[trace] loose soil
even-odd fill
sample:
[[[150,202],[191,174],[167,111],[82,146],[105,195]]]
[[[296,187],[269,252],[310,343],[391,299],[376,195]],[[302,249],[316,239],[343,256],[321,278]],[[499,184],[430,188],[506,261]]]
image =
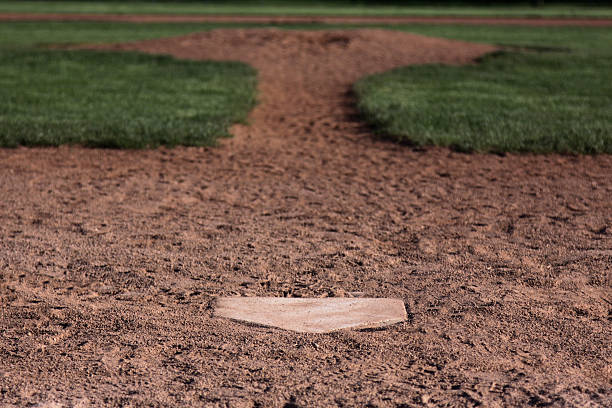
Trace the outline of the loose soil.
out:
[[[260,103],[250,116],[250,125],[233,127],[234,136],[215,148],[183,148],[140,151],[93,150],[76,147],[0,149],[0,406],[211,406],[252,407],[367,406],[390,407],[429,406],[609,406],[612,402],[612,275],[612,155],[591,156],[462,154],[439,148],[415,149],[377,139],[357,118],[349,86],[361,76],[407,64],[428,63],[467,64],[494,47],[379,30],[333,31],[220,30],[175,38],[109,46],[113,49],[172,54],[180,58],[241,60],[260,71]],[[402,298],[409,312],[409,321],[379,330],[343,331],[330,334],[300,334],[211,317],[214,296],[357,296]]]
[[[242,23],[280,24],[402,24],[418,23],[437,24],[510,25],[541,26],[612,26],[612,18],[547,18],[495,17],[427,17],[410,16],[390,17],[356,16],[277,16],[221,15],[168,15],[146,14],[138,15],[116,14],[40,13],[0,13],[0,21],[111,21],[136,23],[193,22]]]

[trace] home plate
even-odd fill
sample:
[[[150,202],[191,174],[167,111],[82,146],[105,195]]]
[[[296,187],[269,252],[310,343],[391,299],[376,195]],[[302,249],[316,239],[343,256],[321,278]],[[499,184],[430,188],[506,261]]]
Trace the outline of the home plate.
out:
[[[221,317],[299,332],[322,333],[351,328],[367,328],[380,327],[400,322],[406,320],[407,316],[403,301],[399,299],[377,298],[291,298],[269,297],[221,297],[216,300],[214,316]]]

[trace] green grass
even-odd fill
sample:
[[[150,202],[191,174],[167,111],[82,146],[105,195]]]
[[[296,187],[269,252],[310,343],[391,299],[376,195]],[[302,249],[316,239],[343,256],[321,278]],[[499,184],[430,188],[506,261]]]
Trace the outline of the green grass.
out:
[[[570,48],[575,52],[608,53],[612,47],[612,30],[608,27],[546,27],[447,25],[425,24],[389,25],[364,24],[358,25],[290,24],[266,26],[284,29],[325,29],[370,27],[391,29],[416,33],[431,36],[494,44],[522,46],[540,46]],[[267,27],[259,24],[193,23],[148,23],[136,24],[116,22],[1,22],[0,27],[0,48],[30,47],[49,44],[101,43],[130,41],[177,36],[199,31],[222,28],[255,27]]]
[[[177,61],[171,58],[132,54],[105,53],[82,51],[54,51],[35,49],[36,46],[53,44],[96,43],[129,41],[178,35],[215,28],[236,26],[223,24],[144,24],[69,22],[8,22],[0,24],[0,129],[0,146],[79,144],[90,146],[140,148],[161,145],[212,145],[218,137],[228,136],[228,127],[231,123],[244,121],[254,102],[256,72],[242,64],[232,63]]]
[[[260,2],[234,0],[217,2],[145,2],[93,1],[89,2],[35,1],[0,1],[0,12],[43,13],[95,13],[118,14],[142,13],[147,14],[212,14],[245,15],[318,15],[353,16],[435,16],[528,17],[544,18],[551,17],[591,17],[595,18],[612,17],[612,7],[577,6],[548,4],[537,8],[522,6],[486,6],[482,7],[466,6],[415,6],[355,5],[340,1],[311,1],[271,0]]]
[[[605,80],[611,77],[612,31],[606,27],[515,27],[413,24],[394,26],[390,28],[433,36],[524,47],[549,47],[566,48],[570,52],[498,56],[485,59],[481,65],[466,67],[415,67],[388,74],[382,79],[375,77],[364,80],[358,85],[362,108],[371,120],[381,133],[392,134],[389,121],[384,123],[380,118],[389,118],[391,112],[400,117],[404,116],[406,106],[431,106],[431,99],[414,97],[419,93],[439,97],[446,91],[444,102],[440,106],[423,112],[434,118],[441,111],[451,112],[452,103],[463,101],[451,119],[439,120],[441,127],[447,126],[471,104],[484,109],[475,109],[487,115],[478,125],[463,127],[464,144],[446,139],[440,142],[465,150],[501,150],[500,145],[485,146],[485,140],[474,140],[475,134],[486,135],[480,130],[484,126],[498,126],[486,137],[503,139],[501,128],[508,130],[507,139],[513,134],[523,133],[526,121],[537,127],[542,143],[533,146],[533,140],[508,142],[503,149],[520,151],[527,149],[538,151],[610,152],[611,92]],[[39,44],[109,42],[164,37],[223,27],[248,26],[244,24],[148,24],[61,22],[5,22],[0,27],[0,64],[19,71],[19,63],[6,56],[9,49],[27,49]],[[411,143],[432,143],[433,127],[418,139],[407,127],[393,136],[401,140],[415,139]],[[275,27],[289,29],[357,28],[361,26],[325,25],[280,25]],[[32,85],[25,71],[21,74],[20,89],[29,92]],[[9,83],[0,89],[2,100],[12,85],[4,74],[3,81]],[[408,85],[420,79],[429,87],[418,90]],[[491,109],[496,99],[504,99],[501,112]],[[546,132],[553,132],[567,141],[546,139]],[[119,70],[120,62],[113,62],[107,71]],[[441,87],[435,88],[436,81],[427,81],[428,76],[435,75]],[[55,117],[56,113],[43,113],[38,116]],[[537,89],[546,89],[546,94],[533,93]],[[6,103],[0,102],[0,109],[6,109]],[[511,104],[516,109],[504,109]],[[399,127],[397,119],[392,126]],[[452,89],[461,85],[466,88]]]
[[[421,145],[436,145],[449,146],[462,151],[494,151],[584,153],[612,153],[612,78],[612,31],[607,28],[579,27],[535,27],[410,25],[393,28],[427,35],[509,46],[528,48],[521,51],[487,56],[477,65],[457,67],[431,65],[411,67],[365,78],[355,85],[359,107],[365,118],[377,132],[398,141]],[[530,47],[552,50],[544,53],[529,51]]]
[[[458,67],[431,65],[407,67],[362,79],[354,87],[359,100],[358,106],[367,121],[381,133],[397,141],[418,145],[430,145],[447,146],[462,151],[507,152],[612,153],[612,55],[591,56],[587,54],[543,53],[494,53],[486,57],[477,65]]]
[[[252,68],[238,62],[201,62],[177,60],[169,57],[127,53],[74,51],[8,50],[0,50],[0,146],[76,144],[95,147],[132,148],[154,147],[161,145],[213,145],[218,137],[227,136],[229,124],[244,121],[254,102],[256,75]]]
[[[612,29],[608,27],[537,27],[515,26],[494,26],[490,25],[482,26],[448,25],[413,24],[392,26],[388,28],[411,32],[429,36],[508,46],[547,47],[568,49],[575,53],[593,55],[612,54]]]
[[[132,41],[177,36],[199,31],[204,31],[216,28],[244,27],[249,25],[241,24],[196,23],[164,24],[153,23],[149,24],[138,24],[111,22],[0,22],[0,48],[20,48],[51,44],[107,43]]]
[[[430,65],[410,67],[365,78],[355,85],[359,108],[366,119],[378,133],[395,140],[420,145],[442,145],[465,151],[493,151],[585,153],[612,153],[612,67],[612,31],[608,28],[582,27],[527,27],[435,25],[394,26],[401,30],[439,37],[525,48],[522,52],[505,53],[487,56],[478,65],[459,67]],[[530,47],[550,50],[544,53],[529,51]]]

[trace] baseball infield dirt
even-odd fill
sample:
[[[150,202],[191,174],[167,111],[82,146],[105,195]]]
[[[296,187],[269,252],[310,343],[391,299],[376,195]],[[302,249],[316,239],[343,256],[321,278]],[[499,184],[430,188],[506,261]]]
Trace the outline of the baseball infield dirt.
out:
[[[221,30],[182,37],[111,46],[106,48],[171,54],[181,58],[241,60],[253,65],[260,72],[260,103],[250,116],[251,125],[233,127],[234,137],[216,148],[182,148],[139,151],[94,150],[77,147],[0,149],[0,406],[178,406],[283,407],[342,406],[400,407],[421,406],[610,406],[612,377],[612,156],[591,156],[462,154],[439,148],[415,149],[376,139],[357,117],[349,87],[358,77],[401,65],[423,63],[467,64],[494,47],[379,30],[292,32],[263,30]],[[379,330],[343,331],[327,334],[303,334],[243,324],[211,316],[214,297],[229,296],[357,296],[402,298],[410,315],[408,321]]]

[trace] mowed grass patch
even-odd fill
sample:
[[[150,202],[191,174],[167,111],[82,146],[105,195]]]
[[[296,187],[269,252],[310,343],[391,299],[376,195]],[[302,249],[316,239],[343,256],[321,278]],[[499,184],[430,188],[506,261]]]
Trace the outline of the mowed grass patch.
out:
[[[177,60],[170,57],[130,53],[79,51],[3,50],[0,55],[0,146],[77,144],[94,147],[141,148],[163,145],[213,145],[218,137],[228,136],[228,128],[232,123],[244,122],[249,111],[255,105],[256,72],[247,65],[236,62],[206,62]]]
[[[407,67],[361,79],[354,88],[359,100],[357,105],[365,118],[378,132],[398,141],[418,145],[434,145],[451,147],[461,151],[508,152],[612,153],[612,57],[608,55],[590,55],[586,53],[512,53],[504,52],[486,56],[477,65],[459,66],[428,65]]]

